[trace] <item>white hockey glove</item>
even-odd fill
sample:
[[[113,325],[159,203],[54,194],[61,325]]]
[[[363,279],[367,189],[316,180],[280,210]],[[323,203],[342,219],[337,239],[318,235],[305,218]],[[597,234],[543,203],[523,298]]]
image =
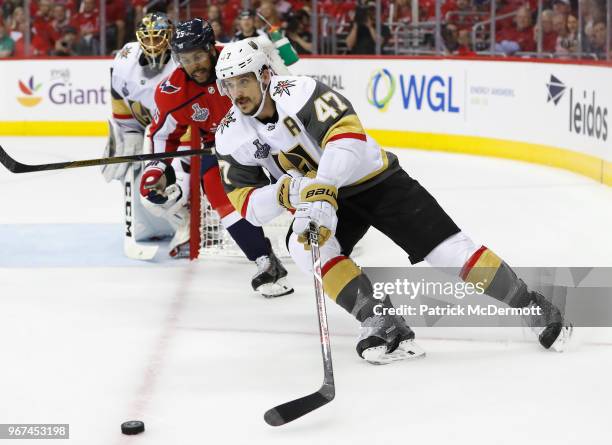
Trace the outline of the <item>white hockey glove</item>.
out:
[[[277,188],[276,191],[278,202],[281,206],[289,210],[292,210],[297,208],[301,202],[300,195],[301,190],[314,181],[315,172],[310,172],[303,176],[297,171],[292,171],[292,175],[285,174],[278,179],[276,183]]]
[[[300,203],[297,207],[294,217],[295,217],[292,228],[294,233],[298,234],[298,241],[303,244],[305,249],[309,251],[308,238],[308,230],[311,222],[316,224],[319,229],[319,245],[323,246],[327,240],[335,234],[338,220],[336,212],[338,207],[337,200],[338,191],[335,186],[318,182],[315,180],[301,189],[300,194]]]
[[[136,132],[132,133],[123,133],[116,124],[109,120],[109,136],[103,157],[110,157],[127,156],[142,153],[142,148],[144,140],[144,135]],[[102,173],[106,181],[109,182],[114,179],[122,181],[125,176],[127,169],[131,164],[125,163],[102,166]]]

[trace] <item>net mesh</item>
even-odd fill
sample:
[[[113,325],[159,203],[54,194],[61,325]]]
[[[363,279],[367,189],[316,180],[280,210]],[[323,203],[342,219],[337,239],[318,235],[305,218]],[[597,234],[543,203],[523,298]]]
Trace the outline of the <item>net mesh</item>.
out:
[[[203,192],[200,183],[200,158],[195,156],[191,160],[190,175],[190,211],[191,215],[190,232],[190,260],[209,256],[238,257],[246,258],[238,246],[225,229],[218,214],[213,208]],[[291,224],[292,218],[291,214],[287,212],[262,228],[270,241],[275,254],[279,257],[290,257],[285,244],[286,235]]]

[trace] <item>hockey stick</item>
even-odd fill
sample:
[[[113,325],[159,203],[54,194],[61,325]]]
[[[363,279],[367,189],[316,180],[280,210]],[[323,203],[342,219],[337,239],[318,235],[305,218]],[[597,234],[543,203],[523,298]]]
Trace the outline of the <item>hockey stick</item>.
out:
[[[172,158],[178,157],[200,155],[210,154],[210,150],[188,150],[169,153],[162,153],[144,154],[85,160],[44,164],[30,165],[23,164],[10,157],[0,145],[0,163],[13,173],[24,173],[53,170],[57,170],[75,168],[133,162]]]
[[[324,370],[324,383],[318,391],[298,399],[280,405],[267,411],[264,416],[264,420],[271,426],[280,426],[292,421],[330,402],[335,396],[335,388],[332,363],[330,342],[328,329],[326,309],[321,269],[321,265],[318,236],[318,229],[312,222],[309,231],[309,238],[311,249],[315,292]]]

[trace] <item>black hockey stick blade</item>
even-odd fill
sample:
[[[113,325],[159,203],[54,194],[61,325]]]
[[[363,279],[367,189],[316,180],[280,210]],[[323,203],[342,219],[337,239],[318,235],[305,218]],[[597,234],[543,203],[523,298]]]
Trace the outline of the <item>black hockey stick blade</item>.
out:
[[[26,173],[42,171],[67,169],[94,166],[106,165],[120,163],[126,163],[189,156],[194,156],[210,154],[210,150],[188,150],[169,153],[162,153],[144,154],[106,158],[43,164],[31,165],[24,164],[17,161],[9,156],[4,149],[0,145],[0,163],[13,173]]]
[[[280,426],[290,422],[307,414],[314,410],[319,408],[333,400],[335,396],[335,391],[333,383],[331,384],[324,384],[319,391],[295,400],[290,401],[280,405],[267,411],[264,416],[264,420],[271,426]]]

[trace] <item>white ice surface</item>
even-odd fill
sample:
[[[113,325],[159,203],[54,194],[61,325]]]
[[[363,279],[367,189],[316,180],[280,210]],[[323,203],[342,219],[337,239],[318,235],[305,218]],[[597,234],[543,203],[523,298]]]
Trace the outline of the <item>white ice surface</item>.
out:
[[[612,396],[612,342],[586,340],[563,354],[546,353],[531,341],[468,341],[445,334],[444,339],[416,330],[428,355],[424,360],[379,367],[367,365],[353,352],[357,325],[337,306],[328,302],[337,395],[332,403],[284,427],[272,428],[263,423],[263,413],[270,407],[316,390],[323,379],[311,279],[288,265],[296,294],[275,300],[262,300],[249,289],[253,267],[244,261],[216,259],[192,263],[161,260],[142,264],[121,257],[121,192],[118,184],[106,184],[96,168],[13,176],[0,167],[0,354],[0,423],[70,423],[71,443],[93,445],[138,444],[445,444],[610,444],[611,429],[609,407]],[[523,266],[549,265],[612,266],[612,189],[567,172],[522,163],[456,155],[397,150],[404,168],[430,190],[464,230],[496,251],[511,264]],[[3,138],[0,144],[18,160],[32,163],[99,157],[104,143],[103,139]],[[359,264],[371,266],[409,266],[404,253],[373,230],[361,244]],[[148,430],[140,436],[126,437],[118,432],[121,421],[143,419]],[[47,442],[22,440],[18,444]]]

